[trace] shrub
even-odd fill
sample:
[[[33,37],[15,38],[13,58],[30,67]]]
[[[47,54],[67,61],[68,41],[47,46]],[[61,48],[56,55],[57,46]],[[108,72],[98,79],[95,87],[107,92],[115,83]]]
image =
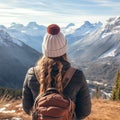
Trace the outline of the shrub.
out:
[[[20,99],[22,96],[22,90],[20,89],[6,88],[1,87],[0,90],[0,98],[4,98],[3,97],[8,99],[6,100],[16,99]],[[8,98],[8,96],[9,96],[9,97]]]

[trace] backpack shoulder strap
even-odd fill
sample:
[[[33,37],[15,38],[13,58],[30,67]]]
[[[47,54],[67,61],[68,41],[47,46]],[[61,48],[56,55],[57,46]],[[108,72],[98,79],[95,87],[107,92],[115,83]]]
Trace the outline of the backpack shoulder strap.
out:
[[[68,69],[65,74],[63,78],[63,88],[64,88],[68,85],[74,74],[76,70],[75,68],[72,67],[68,68]],[[33,67],[34,72],[37,80],[39,81],[40,77],[39,72],[39,67],[37,66],[35,67]]]
[[[33,67],[33,69],[35,76],[39,83],[40,76],[39,73],[39,68],[40,67],[37,66]]]
[[[72,78],[76,70],[75,68],[72,67],[68,68],[68,69],[65,74],[63,78],[63,88],[67,87],[67,86]]]

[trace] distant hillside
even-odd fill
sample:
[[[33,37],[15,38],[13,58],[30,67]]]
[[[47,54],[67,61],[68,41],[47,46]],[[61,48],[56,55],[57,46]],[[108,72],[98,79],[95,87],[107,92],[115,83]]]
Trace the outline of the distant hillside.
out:
[[[99,81],[103,81],[101,82],[113,85],[114,81],[114,78],[117,71],[120,67],[120,58],[114,57],[116,58],[112,57],[106,57],[108,58],[99,59],[95,61],[88,62],[80,65],[80,66],[83,70],[87,79],[90,80],[95,81],[95,80],[99,82]]]
[[[17,88],[21,88],[23,84],[23,81],[28,68],[34,65],[36,65],[35,64],[41,55],[41,54],[32,48],[25,44],[19,40],[12,37],[6,32],[4,30],[0,30],[0,86],[4,87]]]

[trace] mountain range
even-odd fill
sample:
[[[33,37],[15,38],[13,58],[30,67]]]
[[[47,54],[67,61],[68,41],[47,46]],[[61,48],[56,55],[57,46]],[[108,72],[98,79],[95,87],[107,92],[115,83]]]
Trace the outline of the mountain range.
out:
[[[94,31],[102,26],[102,23],[101,22],[95,23],[93,23],[93,24],[88,21],[86,21],[83,23],[84,24],[74,30],[73,32],[66,35],[67,41],[68,39],[68,44],[70,45],[77,41],[78,40],[86,36],[93,31]],[[70,24],[69,26],[69,30],[71,28]],[[73,28],[73,25],[72,26]],[[68,31],[68,28],[67,29]]]
[[[41,52],[41,46],[44,34],[45,34],[46,28],[45,26],[41,25],[39,25],[35,22],[31,22],[29,23],[25,26],[21,24],[16,23],[12,23],[10,27],[6,27],[2,25],[0,26],[0,30],[1,29],[7,32],[8,34],[9,32],[9,35],[20,40],[29,46],[40,52]]]
[[[82,69],[85,73],[87,79],[92,80],[101,81],[101,80],[113,83],[113,80],[116,72],[119,67],[120,63],[120,17],[113,17],[115,18],[111,18],[104,23],[99,22],[97,23],[90,23],[89,21],[85,21],[81,26],[77,26],[73,23],[68,24],[66,27],[62,27],[61,30],[64,34],[67,40],[68,44],[68,58],[72,64],[78,68],[78,69]],[[46,26],[42,25],[39,25],[35,22],[31,22],[26,25],[27,26],[21,25],[23,24],[12,23],[10,27],[6,27],[2,25],[0,25],[0,57],[1,55],[0,64],[4,67],[0,67],[0,81],[5,81],[7,82],[0,83],[0,86],[9,86],[9,81],[13,81],[13,79],[8,80],[10,76],[14,78],[14,82],[16,77],[13,77],[14,72],[19,72],[15,75],[17,76],[21,72],[22,76],[17,78],[18,81],[23,80],[23,76],[25,75],[26,70],[31,66],[33,66],[36,61],[41,55],[41,46],[44,35],[46,31]],[[16,83],[21,85],[16,85],[17,87],[22,85],[21,84],[20,82]],[[13,82],[10,87],[14,86]],[[7,72],[9,75],[5,76]],[[11,68],[15,68],[11,70],[10,71]],[[22,68],[24,68],[23,70],[22,72]]]
[[[23,83],[24,78],[28,68],[34,65],[37,61],[41,55],[41,54],[21,41],[15,38],[11,37],[8,33],[3,30],[0,30],[0,86],[4,87],[17,88],[21,88]]]
[[[44,35],[46,31],[46,26],[40,25],[39,25],[35,22],[31,22],[29,23],[25,26],[21,24],[16,23],[12,23],[10,27],[8,27],[8,28],[2,25],[0,25],[0,29],[4,30],[10,34],[11,36],[20,40],[29,46],[33,48],[39,52],[40,52],[42,51],[41,46],[42,46],[42,42]],[[67,39],[68,43],[68,44],[72,44],[74,42],[78,40],[89,33],[100,27],[102,24],[101,22],[95,23],[93,24],[88,21],[85,21],[83,25],[81,26],[76,26],[75,24],[71,23],[66,26],[67,27],[62,27],[61,30],[63,32]]]
[[[72,44],[70,45],[68,55],[69,53],[69,58],[73,64],[77,66],[80,70],[80,68],[84,70],[86,77],[89,80],[103,82],[107,82],[107,84],[111,84],[111,86],[114,82],[115,74],[120,67],[120,17],[116,17],[114,18],[110,18],[110,19],[106,21],[106,23],[99,28],[94,30],[87,35],[78,40]]]

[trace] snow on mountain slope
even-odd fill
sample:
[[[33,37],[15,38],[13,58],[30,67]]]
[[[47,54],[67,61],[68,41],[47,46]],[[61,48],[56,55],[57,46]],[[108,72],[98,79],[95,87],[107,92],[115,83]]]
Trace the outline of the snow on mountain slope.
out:
[[[46,31],[46,27],[42,25],[39,25],[35,22],[31,22],[29,23],[25,26],[21,24],[13,23],[12,23],[10,27],[7,28],[1,25],[0,27],[1,31],[2,29],[6,31],[13,37],[22,41],[26,44],[38,51],[40,52],[42,51],[41,47],[43,38]],[[83,25],[79,27],[72,23],[69,24],[65,27],[61,28],[61,30],[66,37],[68,41],[68,44],[71,44],[83,37],[89,33],[93,31],[101,26],[101,25],[100,21],[99,23],[92,24],[88,21],[86,21]]]
[[[40,52],[41,51],[40,47],[42,43],[42,37],[40,36],[33,36],[26,34],[25,29],[23,33],[23,31],[18,31],[15,29],[10,29],[6,31],[13,37],[22,41],[26,44],[38,51]]]
[[[62,32],[63,32],[65,36],[69,34],[71,34],[77,29],[77,25],[76,27],[74,23],[71,23],[69,24],[65,27],[62,28]]]
[[[0,30],[0,44],[1,42],[0,46],[3,45],[9,46],[9,44],[6,44],[9,42],[7,41],[12,42],[20,46],[24,45],[23,44],[21,41],[11,37],[8,33],[2,30]]]
[[[71,45],[69,50],[70,58],[74,58],[74,60],[81,61],[87,61],[96,60],[102,57],[113,56],[118,56],[120,52],[120,21],[120,17],[109,20],[108,21],[104,27],[97,29],[84,37],[73,44]]]
[[[46,27],[42,25],[39,25],[35,22],[32,22],[28,23],[28,24],[24,29],[25,32],[26,30],[26,34],[33,36],[44,36],[46,29]]]
[[[5,87],[20,88],[22,87],[24,78],[28,68],[34,65],[41,55],[41,54],[36,51],[32,48],[31,48],[23,43],[24,42],[19,41],[19,40],[12,37],[6,32],[2,30],[0,30],[0,86]]]
[[[109,57],[109,56],[114,57],[115,55],[115,53],[116,49],[114,48],[115,49],[111,49],[107,51],[107,52],[100,56],[100,58]]]
[[[97,29],[101,27],[102,25],[102,23],[100,22],[93,24],[88,21],[85,21],[83,25],[78,28],[71,34],[69,34],[66,36],[68,41],[68,44],[71,44],[80,39],[92,32]]]
[[[27,23],[29,24],[25,26],[21,24],[12,23],[10,27],[5,30],[13,37],[18,39],[22,41],[26,44],[38,51],[41,52],[41,46],[44,34],[45,34],[46,27],[42,25],[39,25],[35,22],[29,22],[31,23]]]
[[[89,33],[93,31],[97,28],[98,28],[103,24],[99,22],[100,23],[97,23],[93,24],[88,21],[85,21],[83,25],[74,32],[73,36],[75,36],[84,35]]]
[[[12,23],[10,27],[7,28],[10,30],[16,30],[20,32],[25,33],[28,35],[35,36],[39,36],[39,35],[43,36],[45,32],[46,27],[42,25],[39,25],[35,22],[30,22],[25,26],[21,24],[13,23]]]

